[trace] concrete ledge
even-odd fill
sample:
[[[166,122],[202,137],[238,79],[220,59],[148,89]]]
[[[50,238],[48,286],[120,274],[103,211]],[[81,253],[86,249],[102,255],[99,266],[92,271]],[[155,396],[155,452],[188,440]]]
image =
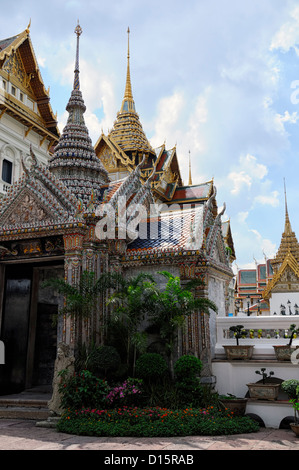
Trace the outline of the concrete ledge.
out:
[[[255,400],[249,399],[246,406],[246,415],[255,415],[262,419],[266,428],[274,428],[278,429],[283,419],[294,416],[293,409],[291,404],[286,401],[275,401],[259,400]]]

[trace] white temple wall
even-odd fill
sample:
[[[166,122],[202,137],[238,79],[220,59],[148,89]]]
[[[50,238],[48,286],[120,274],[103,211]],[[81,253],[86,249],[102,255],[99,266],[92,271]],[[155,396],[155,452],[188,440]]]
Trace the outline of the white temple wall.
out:
[[[31,162],[30,153],[30,146],[31,144],[37,159],[43,165],[47,164],[49,157],[48,148],[49,142],[47,139],[40,145],[42,138],[35,132],[31,130],[26,137],[25,135],[27,128],[12,117],[4,114],[0,120],[0,194],[4,194],[7,190],[7,182],[3,181],[2,176],[2,172],[3,160],[5,159],[12,162],[12,183],[18,180],[22,174],[21,157],[23,156],[26,166],[30,166]]]
[[[299,314],[299,292],[273,292],[270,301],[270,315],[281,315],[281,313],[284,309],[286,315],[295,314],[297,310]],[[284,305],[285,309],[282,308]]]

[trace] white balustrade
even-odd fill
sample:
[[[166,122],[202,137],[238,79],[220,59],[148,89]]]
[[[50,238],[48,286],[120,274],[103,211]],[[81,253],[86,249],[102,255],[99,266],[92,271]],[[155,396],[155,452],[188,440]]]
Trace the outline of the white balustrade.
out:
[[[233,334],[229,329],[231,326],[242,325],[249,334],[244,338],[239,339],[239,344],[245,344],[254,345],[254,350],[253,357],[263,359],[267,358],[271,359],[275,357],[273,345],[283,345],[289,343],[289,338],[284,337],[285,334],[290,335],[289,329],[291,324],[295,324],[299,328],[299,316],[295,315],[286,315],[280,316],[272,315],[270,316],[252,316],[216,317],[216,335],[215,358],[220,358],[225,356],[223,345],[237,344],[236,339]],[[294,338],[292,344],[295,345],[299,344],[299,338]],[[251,336],[249,333],[251,330]]]

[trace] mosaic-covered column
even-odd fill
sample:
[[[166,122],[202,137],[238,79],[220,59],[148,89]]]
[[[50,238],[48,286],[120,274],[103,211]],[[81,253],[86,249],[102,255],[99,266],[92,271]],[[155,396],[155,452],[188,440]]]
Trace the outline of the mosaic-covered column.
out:
[[[95,235],[95,229],[97,221],[96,217],[88,217],[88,229],[83,243],[82,260],[82,272],[87,271],[94,274],[94,282],[97,282],[101,275],[108,271],[108,253],[107,244],[103,241],[99,241]],[[83,322],[82,340],[88,344],[91,340],[96,344],[103,344],[105,325],[107,322],[107,316],[106,307],[107,295],[106,291],[101,291],[95,299],[95,303],[94,307],[90,313],[90,317]]]
[[[64,266],[65,268],[65,281],[71,285],[78,285],[82,271],[82,255],[84,234],[79,232],[64,234],[65,262]],[[65,316],[63,320],[62,341],[66,344],[70,346],[72,350],[74,350],[77,342],[80,337],[82,330],[80,323],[75,319]]]
[[[203,377],[211,377],[211,361],[210,340],[209,315],[203,312],[197,311],[187,317],[185,330],[182,336],[182,354],[193,354],[201,360],[203,365],[201,375]],[[207,284],[205,272],[205,268],[196,266],[196,263],[189,263],[187,264],[182,264],[180,272],[181,279],[187,281],[195,278],[199,278],[204,282],[203,286],[198,286],[194,292],[195,297],[201,298],[202,297],[208,297]]]

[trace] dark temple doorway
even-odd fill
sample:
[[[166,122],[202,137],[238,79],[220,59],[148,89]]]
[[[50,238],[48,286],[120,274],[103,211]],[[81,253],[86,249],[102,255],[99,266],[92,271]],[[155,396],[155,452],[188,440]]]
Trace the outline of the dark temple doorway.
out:
[[[31,264],[5,265],[5,271],[2,275],[3,281],[3,296],[0,339],[5,343],[5,364],[0,366],[0,395],[16,393],[35,387],[47,387],[51,389],[56,355],[57,341],[57,319],[59,299],[55,294],[52,289],[43,287],[43,282],[52,277],[63,277],[63,262],[56,262],[46,264],[38,263]]]

